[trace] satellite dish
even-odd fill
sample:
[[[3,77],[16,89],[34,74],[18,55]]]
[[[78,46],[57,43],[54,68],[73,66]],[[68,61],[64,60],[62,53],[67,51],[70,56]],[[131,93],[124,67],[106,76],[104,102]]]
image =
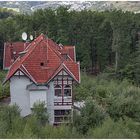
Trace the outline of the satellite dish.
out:
[[[30,40],[33,40],[33,35],[30,35]]]
[[[25,32],[22,33],[22,38],[23,40],[27,40],[27,33]]]

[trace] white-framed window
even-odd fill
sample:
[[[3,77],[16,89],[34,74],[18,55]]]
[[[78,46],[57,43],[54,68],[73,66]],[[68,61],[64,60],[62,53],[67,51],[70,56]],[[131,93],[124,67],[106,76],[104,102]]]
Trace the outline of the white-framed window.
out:
[[[62,96],[62,87],[59,85],[57,85],[54,87],[55,91],[55,96],[59,96],[58,97]]]
[[[64,97],[71,96],[72,92],[72,87],[69,85],[65,85],[64,88]]]

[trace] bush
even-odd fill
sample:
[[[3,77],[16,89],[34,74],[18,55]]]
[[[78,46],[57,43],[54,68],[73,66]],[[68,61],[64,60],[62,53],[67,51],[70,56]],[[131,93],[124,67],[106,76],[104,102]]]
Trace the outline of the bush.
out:
[[[3,81],[5,78],[7,72],[5,71],[0,70],[0,82],[4,82]]]
[[[16,128],[15,123],[17,123],[18,120],[20,120],[20,110],[18,106],[17,105],[13,105],[11,106],[1,106],[0,111],[0,136],[1,138],[6,137],[7,133],[12,132],[10,131],[14,132],[12,131],[17,131],[18,125]],[[20,123],[19,123],[20,125],[22,124]]]
[[[105,120],[102,125],[96,128],[91,128],[88,132],[88,138],[97,138],[95,139],[100,138],[100,139],[102,138],[107,139],[107,138],[112,139],[116,138],[119,139],[128,138],[126,139],[131,138],[138,138],[138,135],[135,130],[130,128],[129,124],[132,123],[130,124],[134,124],[134,122],[133,121],[129,119],[125,120],[120,119],[119,121],[115,122],[110,118],[109,118]],[[134,128],[134,125],[133,126]]]
[[[40,134],[41,129],[42,131],[42,126],[40,126],[38,122],[36,117],[34,116],[29,116],[26,121],[25,126],[23,130],[23,133],[21,134],[22,138],[24,138],[28,139],[26,138],[30,139],[33,138],[31,139],[35,138],[39,138]]]
[[[137,121],[140,121],[139,117],[140,115],[140,105],[139,107],[140,101],[140,89],[136,87],[132,86],[130,86],[122,90],[121,94],[118,94],[118,96],[114,96],[112,99],[112,101],[109,107],[108,108],[108,112],[112,118],[113,117],[115,119],[119,119],[120,117],[124,118],[122,117],[127,116],[131,118],[132,118]]]
[[[106,114],[103,108],[96,103],[96,102],[91,99],[88,99],[86,103],[85,102],[85,106],[81,109],[81,114],[75,118],[74,123],[75,126],[80,133],[85,134],[88,130],[91,127],[95,127],[101,124],[102,124],[102,123],[106,116]]]
[[[46,123],[47,121],[48,123],[48,119],[47,108],[45,108],[45,103],[43,102],[38,102],[36,103],[35,103],[32,110],[33,114],[37,119],[40,124],[45,125]]]

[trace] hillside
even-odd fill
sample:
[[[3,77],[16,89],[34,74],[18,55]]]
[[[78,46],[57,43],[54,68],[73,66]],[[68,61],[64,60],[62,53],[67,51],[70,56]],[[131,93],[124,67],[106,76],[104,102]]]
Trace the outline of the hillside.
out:
[[[137,13],[140,11],[140,1],[133,1],[135,2],[129,1],[104,1],[106,2],[100,1],[102,2],[99,2],[89,8],[92,10],[97,10],[101,11],[114,9],[126,11],[129,11]]]
[[[48,8],[55,9],[61,6],[65,6],[69,7],[70,12],[72,10],[80,11],[85,9],[89,10],[96,10],[101,11],[115,9],[120,9],[124,11],[129,11],[136,12],[136,13],[140,11],[140,2],[138,1],[133,1],[135,2],[129,1],[83,1],[85,2],[79,1],[40,1],[19,1],[15,2],[11,1],[6,2],[2,1],[4,2],[0,2],[0,7],[13,9],[15,11],[22,13],[30,13],[38,9],[43,9]]]

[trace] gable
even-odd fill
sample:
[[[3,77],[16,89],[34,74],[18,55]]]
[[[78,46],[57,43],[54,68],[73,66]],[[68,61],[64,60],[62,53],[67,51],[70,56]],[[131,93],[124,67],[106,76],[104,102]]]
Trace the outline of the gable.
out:
[[[42,34],[37,38],[29,45],[28,46],[24,51],[25,54],[21,57],[20,55],[16,60],[11,66],[6,78],[5,82],[11,78],[17,70],[20,70],[21,71],[27,76],[36,84],[45,84],[49,82],[63,69],[65,70],[66,74],[70,75],[73,79],[79,83],[80,81],[80,64],[77,63],[73,60],[72,59],[68,60],[63,59],[62,55],[61,57],[61,52],[59,52],[60,46],[56,45],[52,40],[48,39],[43,35]]]
[[[55,85],[60,84],[62,84],[62,78],[63,80],[63,84],[67,84],[72,85],[73,80],[74,80],[72,76],[67,73],[63,68],[58,74],[58,75],[55,76],[53,80]]]
[[[18,70],[14,75],[21,76],[21,75],[25,75],[22,71]]]

